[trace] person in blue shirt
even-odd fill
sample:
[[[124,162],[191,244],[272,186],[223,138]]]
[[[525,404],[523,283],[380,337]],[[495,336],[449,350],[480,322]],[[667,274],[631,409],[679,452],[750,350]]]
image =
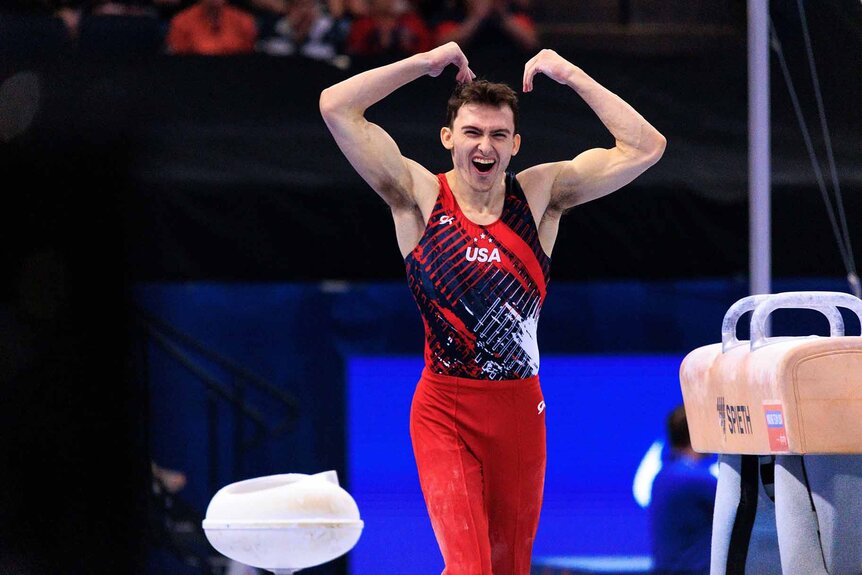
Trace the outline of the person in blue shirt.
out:
[[[653,562],[655,575],[709,575],[713,511],[717,484],[717,478],[710,472],[710,466],[715,460],[714,456],[692,450],[684,406],[680,405],[667,416],[667,430],[669,445],[668,455],[653,482],[651,503],[648,509]]]

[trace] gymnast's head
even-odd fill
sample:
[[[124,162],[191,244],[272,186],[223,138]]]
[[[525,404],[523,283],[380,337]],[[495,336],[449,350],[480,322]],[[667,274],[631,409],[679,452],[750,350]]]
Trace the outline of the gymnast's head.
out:
[[[495,108],[502,108],[507,107],[511,110],[514,134],[518,134],[518,97],[516,92],[506,84],[491,82],[480,78],[471,82],[459,83],[456,86],[447,103],[446,126],[451,130],[460,109],[464,106],[470,104],[489,106]]]
[[[516,155],[520,146],[521,138],[518,132],[518,98],[514,90],[505,84],[490,82],[486,80],[475,80],[471,82],[458,84],[448,101],[446,124],[441,130],[441,141],[444,147],[452,153],[454,167],[461,177],[477,190],[491,189],[507,169],[512,156]]]

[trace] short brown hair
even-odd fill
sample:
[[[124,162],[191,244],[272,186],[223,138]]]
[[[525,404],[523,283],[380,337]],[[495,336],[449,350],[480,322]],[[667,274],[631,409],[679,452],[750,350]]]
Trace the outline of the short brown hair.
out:
[[[514,122],[514,132],[518,134],[518,98],[516,92],[506,84],[492,82],[485,80],[475,80],[471,82],[459,83],[450,97],[447,106],[446,126],[452,127],[458,111],[464,104],[473,104],[488,105],[497,107],[508,106],[512,110]]]

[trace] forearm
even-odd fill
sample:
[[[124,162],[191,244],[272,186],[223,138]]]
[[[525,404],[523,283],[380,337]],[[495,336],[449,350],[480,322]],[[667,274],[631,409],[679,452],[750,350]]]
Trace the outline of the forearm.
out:
[[[430,72],[430,63],[424,54],[418,54],[399,61],[360,73],[326,89],[321,93],[320,108],[324,115],[342,113],[363,115],[366,109],[385,98],[399,88]]]

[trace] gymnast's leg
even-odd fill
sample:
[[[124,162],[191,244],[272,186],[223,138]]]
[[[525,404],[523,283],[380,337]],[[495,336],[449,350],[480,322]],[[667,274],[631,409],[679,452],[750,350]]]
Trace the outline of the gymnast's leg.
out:
[[[546,459],[544,402],[537,378],[520,382],[510,388],[495,395],[489,406],[497,417],[493,421],[491,434],[493,438],[486,446],[482,458],[485,463],[485,505],[488,510],[493,575],[530,575],[532,548],[536,533],[542,504]]]
[[[411,413],[411,435],[422,487],[434,531],[446,565],[444,575],[529,575],[533,542],[536,534],[542,501],[545,469],[545,422],[544,403],[537,377],[523,380],[481,381],[424,374],[415,393]]]
[[[415,390],[410,417],[410,431],[420,482],[433,529],[445,564],[443,575],[492,575],[487,517],[483,499],[482,467],[476,456],[467,446],[460,435],[455,420],[459,405],[457,384],[435,377],[433,382],[424,373]]]

